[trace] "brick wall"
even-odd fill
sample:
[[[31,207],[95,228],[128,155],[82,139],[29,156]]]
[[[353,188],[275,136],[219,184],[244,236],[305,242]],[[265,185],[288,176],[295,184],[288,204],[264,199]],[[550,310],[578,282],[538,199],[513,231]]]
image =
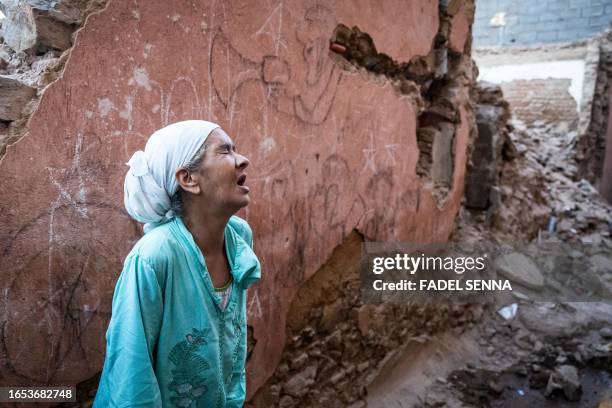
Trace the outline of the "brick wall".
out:
[[[568,91],[570,80],[566,79],[551,78],[549,79],[515,80],[516,81],[502,83],[501,85],[505,98],[509,102],[514,116],[528,123],[531,123],[537,120],[542,120],[548,122],[556,122],[565,121],[573,124],[577,123],[578,115],[576,108],[576,103]]]
[[[475,46],[499,46],[519,44],[550,43],[572,41],[587,38],[602,31],[609,26],[612,19],[612,0],[477,0],[476,17],[473,33]],[[497,13],[505,13],[504,19],[505,25],[497,27],[491,25],[491,20]]]

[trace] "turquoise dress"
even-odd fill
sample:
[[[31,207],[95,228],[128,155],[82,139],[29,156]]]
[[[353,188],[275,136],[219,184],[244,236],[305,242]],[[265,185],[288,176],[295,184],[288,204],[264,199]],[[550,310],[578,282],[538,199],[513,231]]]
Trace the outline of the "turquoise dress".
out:
[[[112,316],[106,335],[106,353],[103,370],[94,404],[94,408],[117,407],[203,407],[207,408],[242,407],[246,393],[245,370],[247,337],[246,314],[246,288],[260,278],[260,264],[252,249],[252,232],[246,221],[233,215],[225,228],[225,245],[233,279],[229,301],[223,310],[220,305],[221,297],[215,291],[206,267],[202,253],[180,217],[175,217],[145,234],[128,255],[115,289],[112,304]]]

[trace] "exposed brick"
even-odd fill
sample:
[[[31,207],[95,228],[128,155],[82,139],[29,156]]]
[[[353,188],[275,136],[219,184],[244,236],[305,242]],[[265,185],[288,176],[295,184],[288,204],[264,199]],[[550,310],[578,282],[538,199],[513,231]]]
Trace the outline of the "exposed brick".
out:
[[[583,32],[583,30],[581,29],[568,29],[564,30],[560,30],[558,33],[558,37],[557,37],[559,41],[570,41],[574,40],[580,36]]]
[[[605,27],[608,22],[609,24],[610,18],[611,17],[605,16],[600,16],[598,17],[590,17],[589,20],[589,26],[592,27]]]
[[[520,34],[519,34],[517,38],[517,42],[522,43],[532,43],[536,41],[536,33],[534,32],[525,32]]]
[[[567,28],[567,22],[565,21],[549,21],[551,22],[542,23],[539,25],[538,30],[540,32],[552,32]]]
[[[557,31],[541,31],[536,33],[536,40],[539,42],[551,42],[557,40]]]
[[[556,13],[548,12],[544,12],[539,15],[538,21],[544,22],[557,21],[561,19],[563,19]]]
[[[593,7],[586,7],[581,9],[581,15],[584,17],[591,17],[602,16],[604,13],[604,7],[602,6],[597,6]]]
[[[570,8],[562,10],[559,11],[559,15],[563,18],[568,19],[580,18],[581,14],[581,10],[578,8]]]
[[[534,2],[530,4],[526,8],[529,13],[543,13],[546,11],[547,7],[546,2]]]
[[[566,27],[569,28],[582,28],[587,27],[589,23],[589,19],[588,18],[576,17],[578,18],[568,19],[566,22]]]
[[[528,13],[521,15],[519,18],[519,24],[522,26],[529,23],[534,23],[540,21],[540,18],[538,14],[535,14]]]
[[[510,104],[514,115],[528,124],[536,120],[546,120],[552,122],[565,121],[569,122],[576,121],[578,117],[575,100],[571,96],[568,91],[570,84],[570,79],[536,79],[532,80],[519,80],[503,83],[501,86],[505,97]]]
[[[581,8],[583,7],[587,7],[590,5],[590,1],[588,0],[570,0],[569,2],[569,6],[572,7],[577,7]]]
[[[557,0],[559,1],[552,2],[548,2],[547,5],[547,10],[552,11],[558,11],[562,10],[567,9],[569,5],[569,1],[567,0]]]

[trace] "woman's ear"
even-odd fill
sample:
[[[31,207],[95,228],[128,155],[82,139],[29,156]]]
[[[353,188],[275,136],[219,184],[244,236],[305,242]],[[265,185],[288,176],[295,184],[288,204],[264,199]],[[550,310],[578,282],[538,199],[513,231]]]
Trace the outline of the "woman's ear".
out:
[[[201,190],[197,179],[197,175],[195,175],[183,168],[181,168],[176,171],[175,176],[179,184],[182,189],[189,192],[193,194],[199,194]]]

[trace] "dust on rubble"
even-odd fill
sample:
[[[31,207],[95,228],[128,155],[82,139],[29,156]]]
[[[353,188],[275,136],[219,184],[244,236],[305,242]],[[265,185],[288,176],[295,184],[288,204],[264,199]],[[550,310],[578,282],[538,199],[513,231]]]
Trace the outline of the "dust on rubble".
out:
[[[498,313],[495,307],[486,307],[481,323],[453,338],[452,342],[443,336],[433,339],[426,350],[410,350],[391,368],[380,376],[389,384],[383,387],[381,378],[368,388],[368,407],[388,406],[407,407],[612,407],[612,302],[538,302],[526,297],[516,297],[516,315],[507,320]],[[571,245],[571,256],[596,264],[603,284],[609,292],[612,288],[612,208],[589,182],[577,177],[575,158],[577,133],[568,124],[536,122],[528,127],[520,121],[509,121],[508,134],[514,156],[502,160],[497,187],[498,199],[492,211],[471,212],[462,208],[453,240],[457,242],[507,242],[558,243]]]

